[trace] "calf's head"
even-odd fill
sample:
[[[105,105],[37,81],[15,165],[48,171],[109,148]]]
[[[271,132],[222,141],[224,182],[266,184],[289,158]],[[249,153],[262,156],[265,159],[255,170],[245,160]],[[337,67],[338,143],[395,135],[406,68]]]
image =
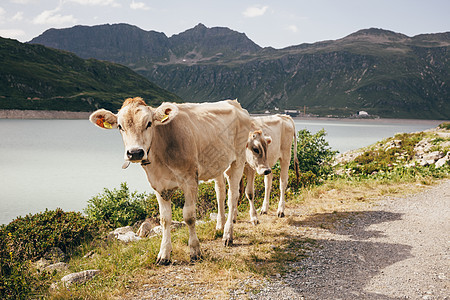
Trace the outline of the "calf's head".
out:
[[[131,162],[141,162],[148,161],[148,154],[150,150],[153,135],[156,127],[169,124],[178,113],[178,109],[175,104],[168,103],[164,103],[156,109],[146,105],[143,99],[139,97],[126,99],[118,113],[116,114],[104,109],[100,109],[91,114],[90,121],[99,127],[105,129],[119,129],[124,143],[125,149],[124,160]]]
[[[267,175],[271,173],[271,169],[267,162],[267,155],[268,147],[272,140],[269,136],[264,136],[261,130],[257,130],[249,134],[246,151],[246,161],[258,174],[263,175]]]

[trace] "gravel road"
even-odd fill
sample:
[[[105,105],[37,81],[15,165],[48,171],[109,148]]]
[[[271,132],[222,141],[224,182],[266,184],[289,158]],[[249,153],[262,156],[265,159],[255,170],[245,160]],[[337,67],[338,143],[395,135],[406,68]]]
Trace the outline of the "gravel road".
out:
[[[285,275],[264,283],[257,294],[241,291],[238,287],[230,293],[233,299],[366,299],[450,299],[450,179],[440,184],[417,194],[400,198],[386,198],[379,201],[373,206],[365,211],[344,213],[333,229],[323,229],[318,226],[308,233],[309,237],[318,241],[318,248],[311,252],[308,258],[291,265],[292,271]],[[292,225],[292,230],[302,231],[302,226],[314,224],[312,215],[310,222]]]

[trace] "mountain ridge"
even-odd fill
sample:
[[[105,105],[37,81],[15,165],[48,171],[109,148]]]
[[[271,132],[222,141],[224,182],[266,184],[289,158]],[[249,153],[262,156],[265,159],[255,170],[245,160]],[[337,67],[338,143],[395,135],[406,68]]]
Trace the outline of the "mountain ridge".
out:
[[[159,104],[165,100],[180,101],[179,97],[162,89],[145,78],[124,66],[110,62],[91,59],[83,59],[70,52],[53,49],[40,45],[23,44],[15,40],[0,38],[0,109],[83,111],[92,111],[98,108],[103,107],[114,110],[119,108],[125,98],[133,96],[141,96],[150,104]]]
[[[157,39],[150,41],[146,38],[146,31],[137,29],[131,25],[100,25],[84,28],[84,39],[71,39],[72,45],[64,45],[64,50],[126,65],[145,77],[190,102],[214,101],[229,98],[238,98],[242,105],[250,111],[259,112],[276,108],[293,109],[308,108],[308,112],[321,115],[347,116],[360,110],[384,117],[450,119],[448,76],[450,69],[449,62],[450,32],[418,35],[413,37],[387,30],[376,28],[363,29],[339,39],[308,44],[295,45],[280,49],[258,46],[245,35],[225,27],[208,28],[201,23],[194,27],[169,38],[160,32]],[[59,29],[56,36],[50,37],[45,32],[30,42],[51,46],[69,40],[68,29]],[[136,33],[128,35],[126,42],[116,31],[119,27],[131,30]],[[154,47],[149,50],[143,46],[148,44]],[[78,53],[80,46],[84,52]],[[119,46],[126,44],[129,48]],[[154,38],[156,33],[150,34]]]

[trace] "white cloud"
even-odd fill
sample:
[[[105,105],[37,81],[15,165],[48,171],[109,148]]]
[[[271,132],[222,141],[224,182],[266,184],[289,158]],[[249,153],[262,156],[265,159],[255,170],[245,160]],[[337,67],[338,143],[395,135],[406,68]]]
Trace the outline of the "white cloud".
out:
[[[26,35],[24,31],[19,29],[0,29],[0,36],[7,38],[18,39],[25,36]]]
[[[130,8],[136,10],[140,9],[144,10],[148,10],[151,8],[148,6],[143,2],[136,2],[133,0],[131,4],[130,3]]]
[[[77,3],[81,5],[100,6],[107,6],[120,7],[121,5],[114,0],[69,0],[67,1]]]
[[[12,18],[11,20],[14,21],[19,21],[23,20],[23,12],[17,12]]]
[[[289,32],[290,31],[293,33],[297,33],[298,31],[298,27],[295,25],[290,25],[286,28]]]
[[[268,8],[268,6],[250,6],[252,7],[248,7],[243,13],[244,16],[249,18],[258,17],[264,15]]]
[[[53,10],[48,10],[44,11],[40,14],[34,18],[32,22],[35,24],[59,25],[68,24],[73,24],[77,23],[77,19],[72,15],[62,15],[57,12],[61,9],[59,7]]]

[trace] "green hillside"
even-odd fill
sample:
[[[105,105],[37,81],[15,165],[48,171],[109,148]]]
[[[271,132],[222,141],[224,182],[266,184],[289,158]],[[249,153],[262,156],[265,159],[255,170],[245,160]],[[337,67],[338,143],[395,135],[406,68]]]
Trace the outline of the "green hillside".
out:
[[[276,108],[304,110],[312,114],[348,116],[362,110],[382,117],[438,119],[450,119],[449,59],[450,33],[425,34],[412,37],[386,30],[373,28],[361,30],[341,39],[293,46],[282,49],[261,48],[243,34],[224,27],[208,28],[201,24],[174,36],[169,37],[154,31],[146,31],[127,24],[77,26],[65,29],[50,29],[30,42],[74,52],[82,57],[93,57],[123,64],[131,68],[151,81],[191,102],[213,101],[229,98],[238,98],[242,105],[250,111],[259,112]]]
[[[24,44],[14,40],[0,38],[0,109],[60,110],[73,111],[91,111],[101,107],[114,110],[118,109],[125,98],[139,96],[145,99],[148,104],[156,105],[164,101],[181,101],[179,97],[159,87],[140,75],[128,68],[114,63],[92,59],[82,59],[71,53],[59,50],[52,49],[39,45]]]

